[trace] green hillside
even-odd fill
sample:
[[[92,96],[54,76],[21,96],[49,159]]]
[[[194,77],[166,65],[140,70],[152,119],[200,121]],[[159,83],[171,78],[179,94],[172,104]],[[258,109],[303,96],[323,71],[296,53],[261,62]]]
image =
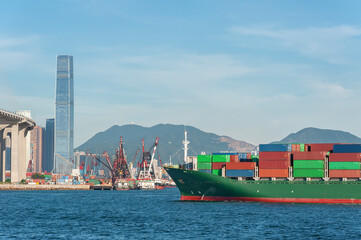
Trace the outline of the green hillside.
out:
[[[90,153],[96,153],[100,154],[106,151],[113,155],[122,135],[126,154],[128,159],[132,160],[138,148],[141,148],[141,141],[143,137],[145,141],[145,149],[149,150],[157,137],[159,137],[159,144],[157,149],[156,158],[160,157],[163,163],[168,162],[171,155],[173,154],[172,161],[177,163],[183,161],[183,157],[182,142],[184,138],[185,125],[160,124],[152,127],[144,127],[137,125],[128,125],[118,126],[116,125],[103,132],[98,133],[76,149],[80,151],[85,151],[89,150]],[[215,134],[204,132],[194,127],[187,126],[188,138],[190,142],[188,154],[192,156],[198,155],[203,151],[208,154],[213,152],[226,151],[251,151],[256,146],[244,142],[235,140],[225,136],[219,136]],[[140,154],[137,157],[139,160]],[[178,150],[178,154],[174,155],[176,153]]]

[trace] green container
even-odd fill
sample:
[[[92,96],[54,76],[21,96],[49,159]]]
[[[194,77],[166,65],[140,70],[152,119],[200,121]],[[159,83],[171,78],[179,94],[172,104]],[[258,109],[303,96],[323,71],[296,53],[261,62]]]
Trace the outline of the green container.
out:
[[[222,170],[220,169],[215,169],[217,170],[212,170],[212,174],[220,176],[222,176]]]
[[[324,168],[324,161],[322,160],[294,160],[293,164],[293,168],[296,169],[313,169],[317,168],[322,169]]]
[[[305,144],[300,144],[300,151],[303,152],[305,151]]]
[[[208,163],[212,162],[212,155],[198,155],[197,158],[197,162],[200,163]]]
[[[198,162],[197,165],[198,170],[210,170],[212,167],[212,163],[204,162]]]
[[[90,178],[89,183],[94,183],[94,185],[100,185],[101,184],[100,180],[95,179],[91,179]]]
[[[230,162],[230,155],[213,155],[212,158],[212,162]]]
[[[47,178],[52,178],[52,175],[44,175],[46,179]]]
[[[294,177],[311,177],[309,178],[315,177],[320,178],[324,177],[324,169],[294,169],[293,174]]]
[[[360,168],[360,162],[329,162],[329,169],[332,170],[359,170]]]

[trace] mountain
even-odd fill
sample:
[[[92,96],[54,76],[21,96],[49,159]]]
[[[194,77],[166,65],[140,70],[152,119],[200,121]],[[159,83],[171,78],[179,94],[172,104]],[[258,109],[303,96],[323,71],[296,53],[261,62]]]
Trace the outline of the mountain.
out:
[[[361,143],[361,138],[358,137],[350,133],[342,131],[336,130],[323,129],[313,128],[309,127],[311,128],[305,128],[296,133],[293,133],[289,135],[285,138],[278,142],[276,143]]]
[[[125,125],[121,126],[115,125],[103,132],[99,132],[83,144],[79,146],[76,150],[94,153],[101,154],[106,151],[110,154],[114,154],[115,150],[119,143],[121,135],[123,138],[124,147],[128,160],[132,161],[137,150],[137,149],[141,149],[142,137],[145,141],[145,150],[147,151],[151,148],[157,136],[159,139],[159,144],[157,148],[156,158],[158,159],[158,154],[164,163],[169,161],[170,156],[172,156],[172,162],[178,163],[183,161],[183,147],[182,142],[184,139],[184,135],[185,125],[160,124],[152,127],[144,127],[137,125]],[[226,136],[219,136],[215,134],[204,132],[194,127],[189,126],[185,127],[188,133],[188,140],[190,141],[188,155],[193,156],[206,152],[208,155],[214,152],[227,151],[250,151],[254,149],[254,145],[241,141],[235,140]],[[138,154],[136,159],[138,160],[141,154]]]

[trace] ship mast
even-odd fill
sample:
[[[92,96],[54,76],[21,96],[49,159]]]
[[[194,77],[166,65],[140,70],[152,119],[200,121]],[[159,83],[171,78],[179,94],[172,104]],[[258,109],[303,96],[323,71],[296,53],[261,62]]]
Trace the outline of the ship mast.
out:
[[[185,129],[185,140],[183,141],[184,157],[184,164],[187,164],[188,152],[188,144],[191,142],[187,140],[187,132]]]

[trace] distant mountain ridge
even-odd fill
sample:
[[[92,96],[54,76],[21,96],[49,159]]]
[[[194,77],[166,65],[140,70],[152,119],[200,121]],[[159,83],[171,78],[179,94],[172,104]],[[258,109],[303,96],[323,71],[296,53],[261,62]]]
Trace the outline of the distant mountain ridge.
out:
[[[301,130],[296,133],[290,133],[286,138],[274,143],[361,143],[361,138],[358,137],[350,133],[343,131],[338,130],[322,129],[310,127],[309,128],[305,128]]]
[[[114,154],[115,150],[119,143],[121,135],[123,138],[124,146],[128,160],[132,161],[138,148],[141,149],[141,141],[143,137],[145,141],[145,149],[148,150],[152,145],[157,137],[159,137],[159,144],[157,150],[157,159],[159,155],[163,163],[168,162],[171,155],[172,157],[172,162],[183,162],[183,147],[182,142],[184,139],[184,131],[187,130],[189,142],[190,141],[188,153],[191,157],[205,152],[208,154],[215,152],[226,151],[236,151],[240,152],[253,150],[255,146],[246,142],[233,139],[226,136],[221,136],[211,133],[207,133],[191,126],[164,124],[159,124],[152,127],[144,127],[137,125],[125,125],[121,126],[115,125],[104,131],[96,134],[83,144],[76,148],[76,150],[94,153],[101,154],[106,151],[110,154]],[[140,157],[140,154],[137,155],[137,161]],[[179,154],[174,155],[177,151]]]

